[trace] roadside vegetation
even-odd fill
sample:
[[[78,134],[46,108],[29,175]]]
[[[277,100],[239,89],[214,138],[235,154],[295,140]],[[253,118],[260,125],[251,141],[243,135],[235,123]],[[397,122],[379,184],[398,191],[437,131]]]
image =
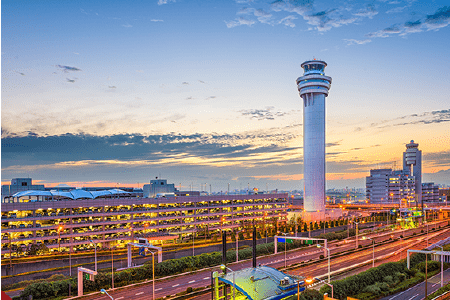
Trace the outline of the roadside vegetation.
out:
[[[359,299],[372,300],[385,296],[400,292],[425,280],[425,254],[416,254],[411,255],[411,268],[407,269],[406,259],[396,262],[389,262],[356,275],[351,276],[341,280],[331,282],[334,288],[334,297],[338,299],[344,299],[348,296]],[[427,263],[428,277],[433,276],[440,272],[440,263],[435,261],[431,261],[431,255],[428,255],[428,265]],[[331,296],[331,288],[327,286],[323,286],[320,290],[321,293],[327,293]],[[444,264],[444,268],[448,268],[450,264]]]

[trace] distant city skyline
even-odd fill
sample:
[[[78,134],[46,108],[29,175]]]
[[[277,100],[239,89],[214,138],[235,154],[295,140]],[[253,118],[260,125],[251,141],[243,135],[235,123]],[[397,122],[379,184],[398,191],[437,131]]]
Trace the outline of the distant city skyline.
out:
[[[246,187],[290,190],[303,188],[302,110],[295,80],[304,73],[299,64],[315,57],[329,63],[325,73],[333,78],[332,91],[327,99],[326,157],[327,165],[327,188],[364,187],[370,168],[402,168],[402,153],[411,139],[418,143],[423,154],[422,162],[423,182],[450,185],[450,73],[449,47],[450,8],[445,1],[352,1],[210,1],[156,0],[147,2],[91,1],[64,2],[2,1],[2,185],[17,177],[32,177],[34,184],[86,186],[143,185],[158,175],[183,188],[208,183],[216,191]]]

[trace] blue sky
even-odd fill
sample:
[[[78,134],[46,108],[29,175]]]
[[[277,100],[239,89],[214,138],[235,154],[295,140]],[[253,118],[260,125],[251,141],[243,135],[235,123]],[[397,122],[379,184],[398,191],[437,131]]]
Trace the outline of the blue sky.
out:
[[[2,1],[2,182],[18,177],[29,176],[48,185],[67,182],[77,185],[121,183],[131,185],[146,182],[159,175],[185,187],[211,183],[214,191],[249,184],[258,188],[301,189],[302,182],[302,106],[294,80],[302,74],[301,63],[312,58],[325,60],[328,64],[325,73],[334,79],[327,102],[327,187],[364,186],[369,168],[399,165],[406,144],[413,138],[424,152],[424,179],[450,185],[450,79],[449,70],[450,4],[446,1],[242,1],[156,1],[76,1],[70,2]]]

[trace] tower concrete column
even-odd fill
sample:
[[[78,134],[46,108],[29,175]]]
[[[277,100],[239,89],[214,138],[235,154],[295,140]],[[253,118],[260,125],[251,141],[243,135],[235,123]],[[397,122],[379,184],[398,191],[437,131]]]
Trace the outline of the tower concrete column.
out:
[[[324,74],[324,70],[327,65],[324,61],[314,60],[304,62],[301,66],[304,70],[304,74],[297,79],[298,90],[303,102],[303,146],[304,153],[303,157],[304,161],[304,211],[308,213],[318,213],[321,215],[325,213],[325,135],[326,105],[325,98],[328,94],[332,79]]]

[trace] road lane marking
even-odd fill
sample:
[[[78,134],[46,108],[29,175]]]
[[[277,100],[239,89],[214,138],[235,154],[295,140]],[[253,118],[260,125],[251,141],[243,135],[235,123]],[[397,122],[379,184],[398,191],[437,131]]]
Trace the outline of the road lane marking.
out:
[[[202,278],[205,280],[211,278],[209,277],[204,277],[206,278]]]
[[[440,282],[437,283],[431,286],[433,287],[441,283],[438,283]]]
[[[190,281],[187,283],[194,283],[196,281],[194,280]]]
[[[140,292],[135,294],[137,297],[137,295],[141,295],[145,293],[144,292]]]
[[[419,295],[420,294],[417,294],[415,295],[409,299],[407,300],[411,300]]]
[[[120,297],[118,298],[114,298],[117,300],[123,299],[125,297]]]
[[[155,291],[158,291],[163,289],[161,288],[157,288],[159,289],[155,289]]]
[[[175,284],[177,285],[173,285],[172,287],[176,287],[180,285],[181,284]]]

